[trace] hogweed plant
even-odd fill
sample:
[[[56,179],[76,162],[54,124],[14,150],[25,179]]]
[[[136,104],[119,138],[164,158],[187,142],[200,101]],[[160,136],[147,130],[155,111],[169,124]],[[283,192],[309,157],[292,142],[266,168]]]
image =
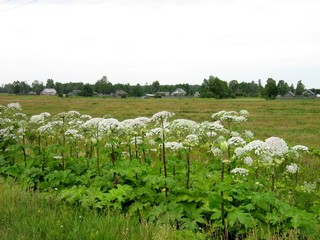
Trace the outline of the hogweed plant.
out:
[[[316,238],[319,233],[320,191],[320,175],[313,174],[314,178],[309,177],[307,162],[310,156],[317,159],[319,150],[310,149],[304,145],[289,146],[283,139],[273,136],[263,140],[256,139],[251,131],[243,128],[242,123],[247,120],[249,113],[245,110],[237,111],[222,111],[208,116],[208,121],[196,122],[186,119],[173,119],[174,114],[166,111],[159,112],[150,117],[142,117],[120,121],[111,117],[95,118],[75,111],[63,112],[52,117],[50,113],[42,113],[28,118],[22,113],[21,106],[16,103],[0,107],[0,176],[7,178],[13,178],[22,185],[34,190],[48,192],[62,201],[91,209],[117,211],[125,214],[138,216],[143,221],[163,223],[174,227],[185,233],[195,234],[201,239],[242,239],[254,236],[258,239],[265,239],[273,235],[279,238],[284,237],[290,232],[296,232],[295,238]]]

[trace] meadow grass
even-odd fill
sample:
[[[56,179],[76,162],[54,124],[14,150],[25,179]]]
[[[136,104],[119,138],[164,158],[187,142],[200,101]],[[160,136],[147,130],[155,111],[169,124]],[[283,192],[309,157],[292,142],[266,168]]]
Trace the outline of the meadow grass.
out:
[[[211,121],[210,117],[213,113],[223,110],[233,110],[238,111],[244,109],[248,110],[250,114],[248,121],[244,123],[245,128],[253,131],[257,139],[263,140],[272,136],[282,137],[290,145],[300,144],[319,149],[320,137],[319,121],[320,117],[320,99],[304,99],[267,101],[263,99],[233,99],[223,100],[192,98],[137,99],[137,98],[118,99],[112,98],[85,98],[81,97],[67,98],[60,98],[56,96],[18,96],[0,95],[0,104],[5,105],[12,102],[19,102],[22,106],[23,112],[30,116],[44,112],[48,112],[54,115],[63,111],[76,110],[83,114],[88,114],[94,117],[110,116],[121,120],[143,116],[150,117],[155,113],[164,110],[176,113],[175,119],[184,118],[196,121]],[[53,199],[50,194],[28,192],[10,182],[4,182],[0,181],[0,235],[2,239],[180,239],[172,229],[157,225],[149,225],[145,223],[139,223],[135,217],[127,217],[113,213],[100,213],[87,209],[67,206]],[[318,158],[305,160],[303,164],[309,168],[308,172],[301,173],[303,180],[310,181],[319,177],[319,171],[320,163]],[[294,239],[297,234],[293,232],[287,239]],[[267,239],[278,239],[275,235]],[[252,234],[251,239],[259,239]],[[184,233],[179,233],[182,237]]]
[[[78,97],[60,98],[56,96],[28,96],[0,95],[0,104],[4,105],[13,102],[19,102],[22,106],[23,112],[30,116],[44,112],[48,112],[53,115],[65,111],[74,110],[78,111],[82,114],[88,114],[94,117],[110,116],[121,120],[143,116],[150,117],[155,113],[164,110],[176,113],[175,119],[184,118],[196,121],[202,121],[211,120],[210,117],[213,113],[223,110],[231,111],[232,110],[238,111],[244,109],[248,110],[250,114],[249,119],[243,126],[247,129],[253,131],[258,139],[265,139],[271,136],[276,136],[282,138],[291,145],[301,144],[313,148],[320,148],[320,130],[319,126],[320,118],[320,99],[297,99],[268,101],[264,99],[255,98],[231,99],[218,100],[214,99],[190,98],[173,98],[151,99],[129,98],[124,99],[116,98],[108,98],[94,97],[90,98]]]
[[[174,232],[171,228],[160,226],[151,225],[146,223],[139,223],[135,216],[127,217],[113,213],[103,212],[99,212],[74,206],[70,207],[63,204],[52,198],[50,194],[44,193],[35,193],[24,190],[19,186],[14,185],[12,181],[4,181],[0,179],[0,239],[11,240],[30,239],[34,240],[53,239],[75,239],[79,240],[96,239],[108,239],[112,240],[119,239],[153,239],[161,233],[161,239],[176,239]]]

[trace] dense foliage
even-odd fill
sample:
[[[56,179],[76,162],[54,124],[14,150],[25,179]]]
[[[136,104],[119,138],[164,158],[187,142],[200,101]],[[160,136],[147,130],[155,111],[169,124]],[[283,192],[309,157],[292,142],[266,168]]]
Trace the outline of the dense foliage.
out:
[[[173,119],[174,114],[166,111],[158,112],[150,118],[142,117],[120,121],[111,117],[93,118],[88,115],[82,115],[76,111],[62,112],[54,116],[46,112],[32,116],[29,120],[21,111],[21,106],[17,103],[13,103],[1,107],[0,124],[0,174],[6,178],[14,178],[22,185],[35,191],[44,191],[51,192],[59,199],[71,205],[79,205],[85,208],[117,210],[129,215],[134,215],[145,221],[169,224],[178,229],[195,233],[201,238],[241,238],[256,236],[261,239],[272,235],[285,236],[292,231],[301,238],[319,235],[320,207],[319,178],[306,181],[300,177],[301,173],[308,170],[302,163],[302,159],[312,156],[319,157],[319,150],[300,145],[288,146],[284,140],[277,137],[271,137],[263,141],[255,139],[252,132],[241,128],[241,123],[247,120],[249,114],[246,110],[236,111],[222,111],[211,115],[211,120],[199,123],[186,119]]]

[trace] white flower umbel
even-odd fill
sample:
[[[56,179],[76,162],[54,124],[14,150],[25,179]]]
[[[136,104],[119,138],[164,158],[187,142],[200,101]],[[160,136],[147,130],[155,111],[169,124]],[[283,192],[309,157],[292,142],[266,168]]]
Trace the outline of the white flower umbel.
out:
[[[294,163],[290,163],[292,164],[286,166],[286,171],[292,174],[298,173],[297,172],[299,169],[298,165]]]
[[[186,136],[184,143],[187,146],[193,147],[198,145],[199,144],[199,140],[198,136],[194,134],[189,134],[191,135]]]
[[[282,156],[286,154],[289,150],[289,149],[285,141],[282,139],[278,137],[271,137],[267,139],[266,138],[265,142],[268,147],[271,151],[271,154],[274,156]]]
[[[165,144],[165,148],[168,149],[172,150],[173,151],[177,151],[181,149],[183,149],[183,147],[182,143],[176,142],[166,142]]]
[[[290,149],[292,150],[305,152],[309,152],[309,148],[305,146],[301,145],[297,145],[295,146],[294,146]]]
[[[150,120],[155,122],[159,124],[162,124],[168,121],[169,118],[174,116],[176,114],[166,111],[163,111],[159,112],[153,115]]]
[[[39,114],[40,115],[35,115],[31,116],[30,121],[30,123],[36,124],[40,124],[44,123],[45,117],[43,115]]]
[[[194,121],[185,119],[176,119],[171,123],[170,128],[171,129],[174,131],[181,131],[189,133],[195,133],[198,128],[199,128],[199,124]]]
[[[221,111],[212,115],[211,118],[216,119],[216,120],[219,119],[222,121],[232,122],[236,122],[238,123],[246,121],[249,114],[248,112],[244,112],[247,110],[241,110],[241,113],[239,113],[235,111]]]
[[[211,152],[215,158],[222,158],[223,156],[223,152],[220,148],[212,147],[211,150]]]
[[[21,105],[17,102],[15,103],[10,103],[6,106],[10,109],[15,110],[22,110]]]
[[[253,159],[250,157],[245,157],[243,160],[243,161],[246,165],[251,166],[253,163]]]
[[[244,148],[246,152],[253,152],[257,155],[262,155],[271,153],[270,152],[270,150],[267,144],[264,142],[260,140],[255,140],[247,144]]]
[[[233,137],[229,139],[228,140],[227,142],[228,146],[242,146],[246,144],[246,141],[240,137]]]
[[[65,134],[66,138],[71,141],[78,140],[83,140],[85,139],[83,135],[79,134],[78,130],[72,129],[70,129],[66,131]]]
[[[249,112],[246,110],[240,110],[239,113],[241,116],[248,117],[249,116]]]
[[[230,171],[230,172],[234,174],[238,174],[242,176],[248,176],[249,174],[249,170],[244,168],[236,168]]]

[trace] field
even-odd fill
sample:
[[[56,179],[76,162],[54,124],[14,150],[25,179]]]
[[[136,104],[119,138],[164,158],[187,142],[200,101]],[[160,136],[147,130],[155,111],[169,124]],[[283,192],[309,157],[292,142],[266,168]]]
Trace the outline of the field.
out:
[[[8,239],[23,239],[60,238],[79,239],[79,233],[93,239],[100,239],[109,233],[98,230],[105,224],[113,225],[108,239],[298,239],[315,239],[320,232],[319,224],[320,218],[320,171],[320,128],[320,101],[316,99],[301,99],[268,101],[261,99],[238,99],[222,100],[190,98],[138,99],[88,98],[65,98],[38,96],[16,96],[0,95],[0,105],[18,102],[22,107],[22,111],[30,121],[20,121],[18,117],[25,118],[22,114],[16,114],[16,105],[2,106],[0,169],[0,204],[6,206],[0,213],[0,233]],[[31,220],[40,219],[44,211],[48,218],[41,220],[38,229],[43,235],[33,230],[28,230],[25,224],[32,212],[38,212]],[[73,211],[96,224],[74,218]],[[58,229],[63,225],[64,231],[45,229],[47,223]],[[64,215],[64,223],[54,224],[59,215]],[[27,201],[35,202],[33,208],[23,207]],[[40,115],[44,112],[49,112],[52,116]],[[82,229],[77,233],[71,229]],[[50,203],[50,207],[45,207],[46,203]]]
[[[291,144],[302,144],[311,147],[320,148],[320,130],[319,126],[320,118],[320,99],[308,99],[267,101],[264,99],[239,99],[223,100],[192,98],[160,99],[121,99],[99,98],[64,98],[40,96],[14,96],[0,95],[0,104],[4,105],[9,103],[16,102],[20,103],[24,111],[29,117],[42,112],[48,112],[53,115],[60,112],[74,110],[78,111],[82,114],[88,114],[94,117],[101,117],[107,115],[115,118],[121,120],[143,116],[150,117],[157,112],[165,110],[176,114],[175,119],[184,118],[196,121],[203,121],[210,120],[210,116],[214,113],[223,110],[231,111],[229,110],[239,111],[245,108],[250,114],[249,119],[244,126],[254,132],[258,139],[264,139],[274,135],[283,138]]]

